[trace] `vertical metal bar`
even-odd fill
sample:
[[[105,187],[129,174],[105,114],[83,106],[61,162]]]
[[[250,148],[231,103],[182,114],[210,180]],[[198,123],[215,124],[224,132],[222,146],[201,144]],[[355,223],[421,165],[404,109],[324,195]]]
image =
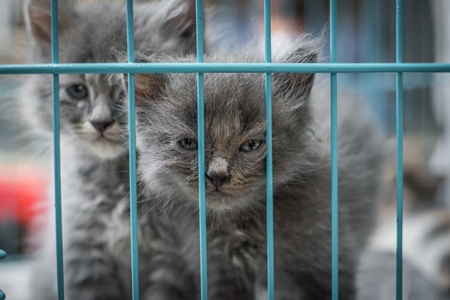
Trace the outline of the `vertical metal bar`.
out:
[[[4,250],[0,249],[0,260],[2,260],[6,258],[7,254]],[[0,300],[2,300],[6,299],[6,296],[4,292],[0,289]]]
[[[60,160],[60,121],[59,98],[59,75],[54,73],[52,82],[53,128],[54,158],[54,167],[55,211],[56,239],[57,278],[58,293],[58,300],[64,300],[64,276],[63,253],[63,243],[62,220],[61,193],[61,183]],[[59,63],[59,50],[58,27],[58,0],[51,0],[51,39],[52,63]]]
[[[332,196],[331,200],[332,210],[331,220],[332,232],[332,300],[339,300],[339,274],[338,263],[339,249],[338,239],[339,235],[338,220],[338,164],[337,141],[337,73],[332,73],[330,74],[331,116],[331,180]],[[337,25],[336,27],[337,5],[337,0],[330,0],[330,63],[336,63],[336,50],[337,44],[336,39]]]
[[[396,300],[402,300],[402,243],[403,219],[403,74],[400,72],[396,74],[396,141],[397,145],[396,158],[396,179],[397,201],[397,242],[396,265]],[[396,0],[396,63],[401,63],[403,59],[402,26],[403,22],[402,9],[402,0]]]
[[[274,279],[274,231],[273,208],[273,169],[272,162],[273,158],[272,149],[272,73],[265,73],[265,93],[266,115],[267,122],[266,141],[267,152],[266,161],[266,218],[267,250],[267,271],[268,299],[270,300],[274,299],[275,286]],[[264,0],[264,24],[265,46],[265,63],[272,63],[271,38],[271,27],[270,0]]]
[[[382,12],[382,5],[381,1],[374,1],[374,8],[372,20],[373,22],[373,40],[372,44],[374,47],[374,56],[373,58],[375,63],[379,63],[383,61],[382,49],[381,45],[383,45],[382,38],[382,30],[381,26],[384,24],[386,17]],[[383,111],[385,104],[384,94],[382,90],[382,79],[384,74],[377,73],[373,74],[374,78],[374,83],[371,90],[372,105],[375,105],[377,116],[382,122],[382,123],[387,124],[384,120],[386,117]],[[367,12],[368,14],[371,12]]]
[[[138,230],[137,226],[138,222],[137,203],[136,165],[136,139],[135,116],[135,74],[128,74],[128,119],[129,127],[128,131],[129,137],[129,171],[130,193],[130,218],[131,244],[132,288],[132,300],[139,300],[139,285],[138,234]],[[133,10],[133,0],[127,0],[126,7],[127,37],[128,63],[134,63],[134,33]]]
[[[204,73],[197,73],[197,98],[198,114],[197,118],[198,126],[198,156],[199,188],[199,220],[200,242],[200,266],[201,288],[201,300],[208,300],[208,292],[207,241],[206,210],[206,195],[205,186],[206,182],[205,173],[205,147],[204,108]],[[197,62],[202,63],[204,51],[203,46],[203,7],[202,0],[196,0],[196,36]]]

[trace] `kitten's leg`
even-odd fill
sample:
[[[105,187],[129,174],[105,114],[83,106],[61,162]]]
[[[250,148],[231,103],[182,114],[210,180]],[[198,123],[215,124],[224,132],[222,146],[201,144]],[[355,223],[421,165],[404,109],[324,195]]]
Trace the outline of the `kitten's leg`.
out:
[[[236,278],[238,276],[229,276],[232,278],[226,278],[217,276],[213,276],[210,280],[208,277],[208,299],[215,300],[229,299],[244,300],[249,300],[253,299],[251,291],[249,292],[244,282],[240,281]]]
[[[185,256],[180,254],[179,250],[181,246],[173,227],[174,220],[168,219],[160,215],[147,214],[140,219],[140,246],[139,259],[140,295],[142,300],[195,300],[196,292],[195,277],[190,273]]]
[[[66,251],[64,251],[64,262],[65,300],[109,300],[130,299],[125,296],[122,284],[113,274],[117,274],[117,269],[114,264],[101,249],[95,249],[90,245],[87,239],[84,244],[77,245],[72,242],[70,247],[66,247]],[[49,242],[44,244],[42,248],[37,254],[36,260],[33,270],[30,289],[33,293],[33,299],[40,300],[57,300],[56,250],[53,243]]]
[[[64,271],[65,277],[65,300],[76,300],[80,299],[87,300],[118,300],[129,299],[132,297],[126,293],[122,282],[119,277],[120,272],[119,268],[103,249],[95,246],[87,243],[85,244],[72,245],[71,251],[66,251]]]
[[[34,259],[31,274],[30,288],[29,288],[33,295],[33,299],[38,300],[57,300],[56,277],[56,270],[54,258],[54,252],[46,252],[41,250],[38,254],[40,254]],[[52,253],[51,258],[48,254]],[[47,249],[51,251],[53,249]]]
[[[249,287],[251,286],[250,279],[247,275],[245,275],[242,269],[237,266],[233,256],[230,257],[221,251],[223,248],[218,247],[212,248],[208,255],[208,299],[213,300],[233,299],[240,300],[248,300],[253,299],[253,292]]]
[[[274,294],[276,300],[294,300],[313,299],[311,298],[306,298],[304,292],[293,280],[290,276],[280,274],[280,272],[277,272],[275,278],[275,296]],[[267,276],[262,276],[256,281],[255,288],[255,300],[264,300],[268,299]]]
[[[182,263],[182,258],[169,251],[165,253],[155,254],[148,259],[145,259],[146,262],[152,261],[153,263],[147,264],[150,268],[145,271],[140,270],[141,278],[140,282],[141,290],[141,300],[194,300],[196,293],[194,276],[188,273],[186,265]]]
[[[302,287],[305,292],[305,299],[315,299],[332,300],[332,284],[331,263],[322,264],[322,268],[308,273],[303,274]],[[339,263],[339,280],[338,284],[339,290],[339,300],[353,300],[356,298],[355,267],[356,263],[355,260],[357,256],[351,248],[344,249],[343,244],[340,248]],[[327,257],[326,261],[331,262],[331,257]]]

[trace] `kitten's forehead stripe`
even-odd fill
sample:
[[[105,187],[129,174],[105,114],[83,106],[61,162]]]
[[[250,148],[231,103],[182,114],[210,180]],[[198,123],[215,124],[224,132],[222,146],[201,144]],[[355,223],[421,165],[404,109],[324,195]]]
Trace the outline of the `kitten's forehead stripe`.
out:
[[[205,75],[205,120],[207,144],[219,151],[229,152],[231,143],[235,152],[237,152],[241,143],[245,142],[243,137],[264,139],[265,125],[264,82],[260,74],[209,74]],[[193,74],[171,74],[168,81],[166,94],[161,102],[168,105],[156,107],[161,111],[156,115],[164,115],[168,125],[176,131],[191,132],[196,136],[197,120],[196,93],[195,85],[196,79]],[[155,113],[148,114],[149,119],[154,118]],[[185,124],[180,124],[181,117]],[[227,157],[233,154],[228,152]]]
[[[100,97],[104,99],[100,99],[100,100],[94,102],[92,106],[91,116],[89,117],[90,121],[94,122],[94,121],[98,122],[107,121],[112,119],[111,114],[111,110],[109,104],[109,102],[105,100],[104,97]]]
[[[60,76],[59,74],[60,80],[60,86],[68,86],[77,83],[84,83],[85,81],[85,74],[61,74]]]
[[[210,162],[207,170],[209,171],[207,172],[213,172],[217,173],[226,174],[228,173],[229,164],[228,164],[227,160],[221,157],[215,156],[217,157],[212,158],[211,162]]]

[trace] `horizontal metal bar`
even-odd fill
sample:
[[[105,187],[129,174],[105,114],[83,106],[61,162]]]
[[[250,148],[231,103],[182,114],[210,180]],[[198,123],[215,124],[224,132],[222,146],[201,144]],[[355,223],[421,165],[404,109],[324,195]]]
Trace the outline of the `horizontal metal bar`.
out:
[[[89,63],[83,64],[12,64],[0,65],[0,74],[71,74],[94,73],[106,74],[117,73],[229,73],[338,73],[393,73],[402,72],[407,73],[431,72],[435,73],[442,72],[450,72],[450,64],[434,63],[361,63],[357,64],[353,63],[319,63],[315,64],[269,63]]]

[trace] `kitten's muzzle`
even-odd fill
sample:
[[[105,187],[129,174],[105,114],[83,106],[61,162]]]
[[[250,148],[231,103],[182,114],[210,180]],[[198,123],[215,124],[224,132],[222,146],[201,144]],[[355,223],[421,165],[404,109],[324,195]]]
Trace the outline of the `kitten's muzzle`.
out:
[[[97,121],[90,121],[90,122],[95,129],[99,132],[103,134],[109,126],[110,127],[115,121],[113,120],[101,120]]]
[[[217,190],[225,183],[229,181],[230,179],[230,177],[228,173],[220,172],[210,171],[206,173],[206,177],[210,182],[210,183],[214,185]]]

